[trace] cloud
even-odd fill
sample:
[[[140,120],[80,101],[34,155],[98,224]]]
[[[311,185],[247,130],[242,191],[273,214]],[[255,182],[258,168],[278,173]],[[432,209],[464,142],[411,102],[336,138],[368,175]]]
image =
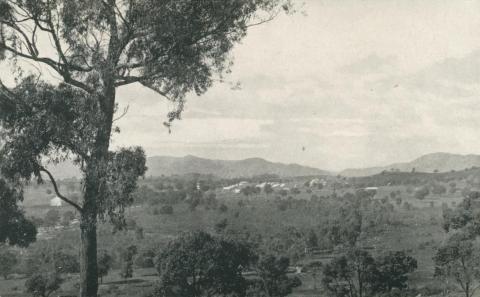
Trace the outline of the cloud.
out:
[[[131,102],[129,114],[119,122],[123,132],[114,141],[120,145],[139,144],[145,146],[149,154],[179,155],[191,154],[214,158],[237,159],[256,156],[289,163],[294,162],[330,169],[379,165],[413,159],[422,154],[438,151],[469,153],[480,150],[477,128],[480,124],[478,97],[480,77],[480,34],[471,29],[480,26],[480,22],[476,14],[478,4],[428,0],[416,3],[399,3],[372,1],[327,1],[321,6],[319,0],[307,1],[308,17],[300,16],[283,17],[250,31],[243,43],[232,52],[236,62],[226,80],[241,83],[240,90],[232,90],[230,83],[216,84],[203,96],[189,95],[182,121],[175,122],[172,134],[161,126],[167,112],[173,108],[158,96],[139,87],[120,92],[119,101],[122,106]]]
[[[371,54],[367,56],[350,64],[344,66],[340,68],[340,71],[353,74],[360,75],[366,75],[371,74],[384,73],[389,71],[395,68],[397,60],[395,56],[391,55],[389,56],[381,57],[376,54]]]
[[[418,92],[418,94],[432,95],[448,99],[457,99],[461,97],[468,97],[477,96],[479,90],[478,85],[480,82],[480,50],[477,49],[468,54],[461,57],[453,58],[449,57],[409,74],[399,74],[387,75],[375,81],[371,81],[366,84],[367,88],[380,92],[387,93],[398,87],[412,91]]]

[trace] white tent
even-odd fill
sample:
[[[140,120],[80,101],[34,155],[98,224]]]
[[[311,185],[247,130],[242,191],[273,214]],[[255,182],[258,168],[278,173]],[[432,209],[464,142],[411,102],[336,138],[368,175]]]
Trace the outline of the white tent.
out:
[[[62,205],[62,201],[60,197],[56,196],[50,200],[50,206],[55,207],[61,207]]]

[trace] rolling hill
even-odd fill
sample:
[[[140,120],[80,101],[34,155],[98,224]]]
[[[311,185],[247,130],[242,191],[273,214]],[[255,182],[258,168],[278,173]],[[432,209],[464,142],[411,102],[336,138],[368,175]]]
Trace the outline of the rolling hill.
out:
[[[193,156],[177,157],[169,157],[158,156],[148,158],[147,165],[149,169],[147,173],[148,176],[170,175],[179,174],[179,175],[191,173],[210,174],[222,177],[230,178],[241,177],[250,177],[265,174],[275,174],[279,176],[286,177],[316,175],[328,175],[329,172],[310,167],[303,166],[296,164],[289,164],[275,163],[259,158],[252,158],[241,160],[214,160],[201,158]]]
[[[465,155],[445,153],[433,153],[422,156],[410,162],[392,164],[387,166],[366,168],[346,169],[339,173],[342,175],[347,177],[360,176],[367,176],[381,173],[382,171],[397,170],[405,172],[411,172],[413,168],[418,172],[446,172],[454,170],[456,171],[475,166],[480,166],[480,155],[472,155],[474,154]]]
[[[260,158],[252,158],[241,160],[212,160],[193,156],[177,157],[155,156],[147,158],[147,164],[148,170],[145,176],[159,176],[182,175],[191,173],[210,174],[220,177],[231,178],[256,176],[266,174],[275,174],[282,177],[288,177],[318,175],[329,175],[329,172],[314,168],[293,164],[274,163]],[[69,162],[64,162],[53,167],[49,168],[57,179],[62,179],[75,177],[79,178],[81,175],[79,170]]]

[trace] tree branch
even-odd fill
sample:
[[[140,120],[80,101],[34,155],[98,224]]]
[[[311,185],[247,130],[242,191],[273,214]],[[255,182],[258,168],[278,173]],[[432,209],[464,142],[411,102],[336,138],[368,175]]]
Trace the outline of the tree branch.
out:
[[[75,208],[81,213],[83,212],[83,208],[76,203],[70,200],[64,196],[60,193],[56,182],[53,176],[47,169],[42,166],[42,167],[39,168],[40,171],[44,172],[48,175],[51,182],[54,188],[54,190],[57,196],[62,200],[68,204],[69,204]]]

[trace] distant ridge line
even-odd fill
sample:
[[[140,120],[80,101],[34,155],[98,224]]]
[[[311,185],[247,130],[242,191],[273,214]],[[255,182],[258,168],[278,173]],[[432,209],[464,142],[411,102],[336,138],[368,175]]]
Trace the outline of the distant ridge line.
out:
[[[347,177],[362,176],[368,176],[377,174],[383,171],[396,170],[404,172],[410,172],[413,170],[419,172],[425,172],[429,173],[436,172],[446,172],[454,170],[457,171],[476,166],[480,166],[480,155],[470,154],[456,154],[441,152],[437,152],[424,155],[409,162],[396,163],[385,166],[372,167],[366,168],[352,168],[341,171],[340,174]]]
[[[148,169],[145,175],[154,177],[161,176],[183,175],[195,173],[200,174],[210,174],[218,177],[233,178],[250,177],[268,174],[273,174],[282,177],[314,176],[323,175],[331,175],[330,172],[316,168],[292,163],[288,164],[272,162],[258,157],[250,158],[239,160],[222,160],[202,158],[191,155],[187,155],[183,157],[161,156],[153,156],[147,158],[147,165]],[[50,168],[53,174],[59,179],[72,178],[72,177],[81,178],[81,173],[71,162],[64,162],[54,167]]]

